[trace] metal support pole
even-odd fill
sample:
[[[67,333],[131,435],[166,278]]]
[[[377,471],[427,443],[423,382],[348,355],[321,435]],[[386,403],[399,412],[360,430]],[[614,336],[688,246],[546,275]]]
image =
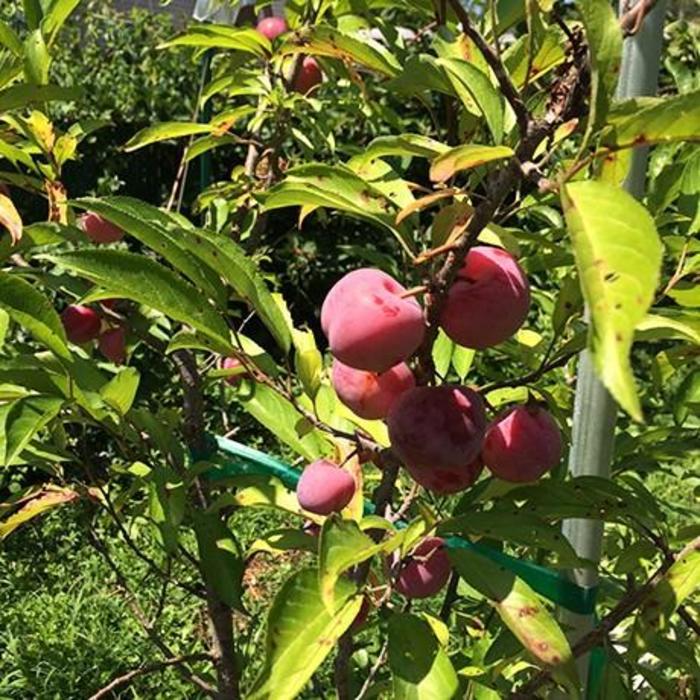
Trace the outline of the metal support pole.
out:
[[[592,475],[609,479],[613,453],[617,405],[596,375],[592,358],[586,350],[580,356],[573,416],[572,444],[569,456],[569,470],[573,476]],[[666,2],[661,0],[646,18],[639,33],[625,40],[621,72],[616,95],[619,100],[656,93],[663,37],[663,24]],[[579,556],[599,563],[602,551],[603,527],[601,521],[570,519],[563,524],[563,532]],[[639,199],[644,192],[649,149],[634,149],[629,173],[624,184],[625,189]],[[559,617],[573,640],[577,640],[595,625],[594,616],[582,616],[563,610]],[[596,679],[589,677],[590,655],[585,655],[578,659],[578,668],[582,684],[584,698],[592,698]],[[572,579],[580,586],[592,588],[598,586],[598,571],[594,569],[578,569],[571,572]],[[620,12],[629,5],[625,0],[620,0]]]

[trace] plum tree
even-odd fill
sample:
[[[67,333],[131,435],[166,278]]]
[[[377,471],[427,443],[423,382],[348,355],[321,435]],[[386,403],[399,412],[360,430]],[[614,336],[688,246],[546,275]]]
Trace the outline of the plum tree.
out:
[[[451,564],[445,548],[443,539],[438,537],[427,537],[420,542],[411,553],[401,564],[395,585],[398,592],[408,598],[427,598],[435,595],[446,585],[449,579],[451,570]]]
[[[310,56],[305,56],[302,61],[294,81],[293,87],[295,91],[302,94],[306,94],[323,81],[323,73],[316,59]]]
[[[486,419],[483,403],[479,395],[469,388],[449,385],[433,387],[417,387],[406,392],[398,399],[390,411],[387,420],[392,448],[414,479],[426,487],[444,493],[454,492],[473,483],[480,471],[477,458],[480,451],[486,425]]]
[[[498,344],[506,340],[516,332],[526,318],[530,303],[529,285],[525,274],[513,256],[503,249],[483,246],[476,246],[470,250],[447,297],[440,319],[440,324],[449,337],[459,345],[476,349],[484,349]]]
[[[369,420],[385,418],[391,407],[401,394],[415,386],[415,378],[409,367],[405,363],[401,363],[382,373],[371,372],[355,369],[344,364],[337,359],[333,361],[332,376],[332,382],[340,400],[358,416]]]
[[[288,30],[288,26],[286,21],[283,17],[275,16],[274,16],[261,19],[256,26],[257,31],[271,41]]]
[[[123,364],[126,359],[126,334],[123,325],[109,329],[100,335],[98,341],[98,347],[101,353],[109,360],[118,365]]]
[[[321,325],[329,341],[330,349],[334,357],[351,368],[382,373],[409,358],[419,346],[424,336],[424,323],[420,305],[412,298],[401,298],[406,289],[388,274],[376,269],[363,268],[348,273],[336,283],[325,298],[321,312]]]
[[[356,485],[352,475],[337,465],[325,459],[321,459],[306,466],[297,485],[296,494],[300,506],[307,511],[321,515],[328,515],[332,513],[341,511],[351,500],[355,492]]]
[[[534,481],[558,464],[562,455],[562,437],[557,423],[546,410],[533,403],[515,407],[508,410],[488,426],[481,455],[485,464],[494,475],[503,480],[513,482],[527,482]]]
[[[242,367],[241,361],[234,357],[227,357],[222,360],[221,365],[221,369],[237,369]],[[245,375],[244,371],[225,377],[225,381],[230,385],[236,385]]]
[[[93,212],[88,212],[81,217],[79,222],[82,229],[92,242],[100,244],[105,244],[117,242],[123,238],[124,234],[123,230],[108,221],[98,214]]]
[[[441,495],[453,494],[466,489],[476,481],[483,469],[483,462],[480,456],[472,461],[458,467],[448,468],[435,468],[426,470],[413,468],[407,465],[406,469],[416,482],[428,490]]]
[[[68,338],[71,342],[78,344],[83,344],[93,341],[99,334],[101,326],[101,321],[100,317],[96,311],[89,307],[81,305],[70,305],[61,313],[61,319]]]

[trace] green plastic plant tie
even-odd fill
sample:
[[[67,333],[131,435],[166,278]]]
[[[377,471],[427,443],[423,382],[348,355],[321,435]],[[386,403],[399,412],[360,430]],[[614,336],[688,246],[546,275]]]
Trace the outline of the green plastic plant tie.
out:
[[[488,558],[519,576],[529,584],[536,592],[554,603],[579,614],[590,614],[594,611],[597,588],[583,588],[542,566],[526,561],[518,559],[479,542],[474,542],[458,537],[450,537],[446,539],[447,548],[458,548],[469,549]],[[209,478],[217,480],[237,475],[275,476],[290,490],[295,489],[300,477],[299,470],[258,450],[222,437],[216,437],[215,441],[219,450],[227,455],[227,460],[217,464],[218,468],[208,473]],[[370,515],[373,511],[372,503],[365,503],[365,513]]]

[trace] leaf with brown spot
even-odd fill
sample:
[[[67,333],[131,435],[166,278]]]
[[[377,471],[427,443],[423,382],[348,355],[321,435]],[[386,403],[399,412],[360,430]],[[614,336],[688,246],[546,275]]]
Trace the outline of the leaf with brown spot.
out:
[[[512,157],[514,153],[509,147],[501,146],[487,146],[475,144],[466,144],[452,149],[442,154],[433,160],[430,171],[430,179],[435,182],[443,182],[459,172],[477,167],[493,161]]]
[[[555,619],[529,585],[510,571],[474,551],[463,549],[451,549],[448,555],[460,576],[490,601],[505,624],[530,654],[539,666],[550,669],[555,680],[567,688],[570,697],[579,698],[579,683],[578,674],[569,643]]]
[[[0,541],[4,539],[21,525],[46,512],[58,506],[69,503],[78,499],[80,495],[74,490],[51,485],[47,485],[38,493],[7,518],[0,523]]]
[[[316,569],[304,569],[288,579],[276,597],[268,615],[265,663],[248,696],[248,700],[291,700],[298,695],[328,655],[340,637],[350,627],[362,604],[362,597],[356,594],[356,586],[347,579],[340,579],[336,588],[336,604],[332,611],[327,610],[321,599]]]
[[[561,190],[563,207],[576,262],[582,293],[590,312],[588,343],[598,375],[620,406],[636,420],[643,420],[630,362],[630,355],[635,327],[644,317],[652,301],[660,278],[662,247],[653,219],[643,205],[622,189],[600,181],[578,181],[566,184]],[[639,298],[642,303],[632,303]]]

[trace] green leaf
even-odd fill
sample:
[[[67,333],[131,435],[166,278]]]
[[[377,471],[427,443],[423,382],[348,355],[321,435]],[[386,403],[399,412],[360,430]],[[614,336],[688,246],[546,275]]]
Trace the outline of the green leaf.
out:
[[[493,138],[495,144],[500,144],[503,138],[504,126],[504,111],[502,98],[487,75],[470,63],[452,58],[450,59],[440,59],[436,62],[444,68],[452,85],[468,111],[474,112],[476,107],[483,115]]]
[[[406,613],[399,613],[391,616],[388,627],[388,663],[392,675],[394,700],[448,700],[459,697],[459,683],[457,674],[447,654],[439,642],[427,619]]]
[[[688,417],[692,410],[696,415],[700,410],[700,370],[697,370],[687,375],[677,390],[673,399],[673,411],[674,419],[677,425],[682,425]]]
[[[642,416],[629,358],[636,325],[643,319],[653,299],[660,276],[662,248],[653,220],[645,208],[626,192],[608,184],[594,181],[579,181],[566,184],[562,189],[562,200],[584,298],[590,313],[589,344],[600,379],[620,405],[636,420],[641,420]]]
[[[242,579],[244,571],[244,564],[239,546],[230,530],[220,518],[218,514],[198,512],[193,513],[194,528],[197,541],[201,568],[205,579],[221,600],[233,609],[244,610],[241,600],[242,594]]]
[[[68,348],[64,329],[61,320],[49,300],[32,285],[17,275],[0,272],[0,307],[4,308],[13,320],[28,331],[38,341],[50,349],[58,356],[67,359],[71,356]]]
[[[251,28],[242,29],[218,24],[196,24],[180,35],[161,44],[158,48],[167,48],[177,46],[188,46],[204,48],[216,48],[240,51],[263,57],[271,51],[271,44],[263,35]]]
[[[246,554],[246,559],[259,552],[264,552],[275,555],[294,550],[298,550],[311,552],[315,552],[317,547],[317,538],[298,529],[286,528],[282,528],[266,534],[264,537],[255,540],[250,546]]]
[[[150,518],[155,524],[158,529],[163,547],[169,554],[174,554],[178,548],[179,525],[183,522],[186,494],[184,484],[172,468],[157,463],[152,470],[149,486],[148,511]]]
[[[338,515],[327,518],[323,524],[320,536],[319,555],[319,584],[322,599],[328,610],[334,609],[336,586],[342,574],[353,566],[369,559],[380,552],[389,552],[399,546],[403,537],[401,533],[384,542],[376,543],[369,537],[363,533],[355,522],[350,520],[344,520]]]
[[[101,388],[100,393],[106,403],[114,408],[122,415],[126,415],[131,408],[136,396],[140,380],[140,372],[135,368],[130,367],[122,370],[105,385]]]
[[[684,95],[667,98],[638,98],[625,101],[615,106],[608,117],[609,132],[603,141],[603,145],[615,148],[624,148],[682,141],[700,141],[700,91]]]
[[[174,228],[171,220],[157,208],[128,197],[107,197],[100,199],[87,197],[75,200],[74,205],[102,216],[159,254],[174,267],[190,279],[192,283],[217,302],[218,306],[225,308],[228,296],[222,286],[219,277],[208,265],[202,264],[198,258],[190,254],[186,242],[192,234],[179,228]]]
[[[567,687],[574,697],[578,697],[578,676],[570,646],[562,630],[536,594],[524,581],[494,562],[472,551],[464,549],[451,549],[449,556],[460,576],[488,599],[495,608],[502,620],[539,665],[552,670],[552,676]]]
[[[305,569],[293,575],[284,585],[276,597],[268,615],[265,662],[264,666],[248,696],[248,700],[290,700],[297,697],[317,669],[333,649],[337,641],[353,622],[362,604],[362,597],[357,595],[355,585],[343,580],[336,589],[337,606],[332,614],[325,608],[319,593],[317,572],[312,569]]]
[[[437,157],[431,164],[430,175],[431,180],[435,182],[443,182],[452,177],[455,173],[474,168],[489,162],[512,157],[514,153],[510,148],[503,146],[486,146],[474,144],[468,144],[453,148]]]
[[[339,165],[335,166],[318,163],[310,163],[290,169],[287,173],[285,179],[261,196],[264,211],[293,206],[311,205],[315,207],[325,207],[345,212],[359,218],[367,220],[392,232],[411,256],[413,254],[404,231],[395,225],[396,208],[384,194],[347,167]]]
[[[27,107],[34,103],[53,101],[75,101],[82,96],[83,90],[79,88],[66,88],[54,85],[44,85],[18,84],[0,91],[0,112],[15,110]]]
[[[437,337],[432,350],[432,356],[435,363],[435,367],[438,374],[444,377],[447,373],[451,364],[453,353],[456,346],[450,338],[446,335],[442,329],[439,329]]]
[[[224,321],[207,302],[203,302],[197,289],[173,272],[143,255],[111,249],[87,249],[68,253],[42,256],[71,271],[88,279],[120,297],[132,300],[159,311],[176,320],[189,325],[217,342],[230,345],[228,327]]]
[[[390,77],[394,77],[399,73],[400,65],[396,58],[380,44],[366,37],[359,38],[343,33],[332,27],[324,25],[316,25],[298,30],[288,42],[280,49],[280,53],[299,53],[324,56],[346,60],[348,59],[370,69]]]
[[[293,334],[294,344],[296,349],[295,356],[295,366],[297,374],[307,396],[313,400],[320,389],[323,366],[323,358],[316,345],[313,332],[309,330],[302,331],[294,329]]]
[[[35,30],[39,28],[43,15],[42,3],[38,0],[23,0],[23,4],[25,19],[30,30]]]
[[[212,127],[208,124],[180,122],[164,122],[157,123],[143,129],[133,136],[124,146],[124,150],[128,152],[137,150],[145,146],[162,141],[198,134],[211,133]]]
[[[324,435],[306,422],[303,415],[286,399],[269,387],[261,384],[256,384],[253,392],[250,396],[237,395],[236,399],[241,402],[242,407],[279,439],[308,460],[312,461],[321,457],[329,449],[329,444]]]
[[[454,91],[444,71],[438,66],[436,57],[426,54],[421,54],[408,58],[401,73],[387,85],[390,90],[397,93],[412,95],[436,91],[444,94],[453,95]]]
[[[609,104],[618,82],[622,53],[622,34],[619,22],[609,0],[584,0],[576,3],[582,18],[590,53],[591,67],[591,98],[585,142],[590,135],[605,119]]]
[[[700,587],[700,537],[686,546],[670,568],[656,584],[650,595],[646,598],[637,615],[632,636],[634,646],[639,654],[644,651],[651,636],[667,627],[670,617],[681,604]]]
[[[447,145],[425,136],[414,134],[406,133],[401,135],[381,136],[376,138],[354,159],[356,163],[364,163],[385,156],[415,156],[427,158],[433,158],[450,149]]]
[[[43,34],[48,38],[48,43],[51,44],[56,35],[68,18],[81,2],[81,0],[52,0],[44,15],[41,25]]]
[[[56,507],[79,499],[79,494],[72,490],[49,485],[36,494],[29,500],[24,502],[21,507],[0,523],[0,542],[4,539],[21,525],[46,512]]]
[[[30,33],[24,43],[24,69],[26,80],[30,83],[40,86],[44,86],[48,83],[49,75],[50,56],[41,31],[38,29]]]
[[[4,46],[16,56],[21,57],[23,52],[22,42],[19,37],[9,24],[0,20],[0,45]]]
[[[6,416],[4,428],[0,436],[0,455],[2,459],[0,463],[10,466],[41,429],[45,427],[57,416],[63,405],[63,399],[52,397],[31,396],[16,401],[12,404]]]
[[[648,315],[636,325],[636,337],[640,340],[646,340],[673,339],[686,341],[700,346],[700,314],[689,311],[680,311],[673,309],[659,309],[653,308],[653,313]]]

